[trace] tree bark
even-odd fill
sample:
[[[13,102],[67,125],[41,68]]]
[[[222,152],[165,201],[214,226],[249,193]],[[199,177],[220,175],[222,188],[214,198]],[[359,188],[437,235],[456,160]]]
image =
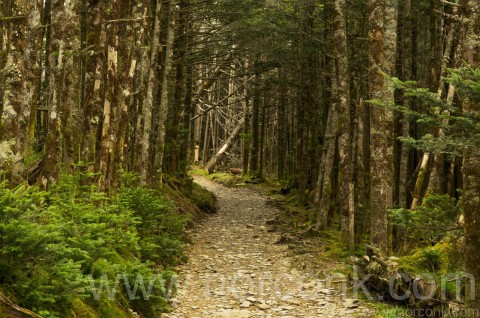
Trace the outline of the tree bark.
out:
[[[259,136],[260,130],[259,131],[260,119],[260,109],[261,97],[260,76],[257,72],[255,75],[254,88],[253,86],[254,93],[252,107],[252,127],[251,131],[252,135],[251,137],[250,154],[249,167],[248,172],[251,176],[255,177],[259,177],[259,144],[260,140]],[[254,67],[257,68],[260,61],[257,60]]]
[[[1,83],[2,88],[0,116],[0,166],[9,172],[15,182],[19,181],[24,169],[24,160],[32,154],[37,110],[37,104],[40,91],[40,75],[41,70],[38,66],[40,60],[42,29],[41,9],[43,5],[38,1],[6,1],[2,3],[1,14],[8,17],[18,13],[20,18],[2,22],[3,26],[2,40]]]
[[[175,89],[172,108],[171,148],[170,153],[169,173],[175,174],[179,168],[180,128],[182,119],[181,116],[182,107],[184,102],[186,87],[186,79],[185,75],[186,69],[186,61],[188,46],[186,30],[188,26],[189,20],[188,6],[189,2],[185,0],[180,0],[179,25],[179,33],[176,40],[175,45],[177,53],[176,60],[176,72]]]
[[[279,73],[279,82],[280,88],[278,106],[277,110],[278,114],[277,123],[277,148],[276,146],[277,154],[277,178],[280,180],[284,179],[285,175],[286,149],[286,128],[287,124],[286,119],[287,93],[286,79],[283,71],[280,68]]]
[[[353,147],[351,127],[351,120],[350,116],[351,112],[349,84],[349,73],[348,64],[346,26],[344,11],[345,9],[345,0],[336,0],[334,4],[334,16],[333,20],[334,36],[334,64],[335,70],[333,78],[334,84],[333,97],[338,115],[339,184],[339,190],[340,214],[342,229],[348,239],[351,253],[353,252],[355,244],[354,239],[354,225],[355,205],[352,203],[354,199],[353,175],[352,164]]]
[[[166,126],[168,115],[168,108],[170,92],[169,80],[173,62],[173,48],[175,35],[176,15],[176,6],[177,0],[170,0],[168,12],[168,25],[165,58],[162,82],[162,89],[159,103],[158,120],[158,127],[156,145],[156,154],[154,163],[155,169],[154,174],[160,185],[162,183],[163,165],[164,152],[165,144]]]
[[[108,23],[108,21],[104,21],[104,25],[102,29],[105,35],[105,40],[107,44],[106,53],[107,58],[105,82],[105,94],[103,102],[103,122],[101,134],[99,165],[99,171],[98,189],[101,191],[109,191],[113,181],[115,173],[113,163],[115,160],[114,156],[119,155],[114,153],[114,145],[118,137],[114,128],[117,122],[118,108],[119,103],[118,96],[118,88],[119,66],[118,60],[119,54],[119,27],[118,23]],[[120,16],[120,8],[117,4],[109,8],[107,16],[108,20],[118,19]]]
[[[242,97],[243,119],[243,128],[242,133],[243,131],[242,146],[242,166],[244,174],[248,172],[249,161],[250,149],[250,123],[250,105],[249,100],[247,82],[248,84],[248,78],[245,76],[243,80],[244,84]]]
[[[470,293],[470,288],[466,288],[467,292],[466,297],[466,303],[468,310],[468,317],[480,317],[480,284],[477,282],[480,276],[480,235],[480,156],[476,150],[473,154],[468,154],[464,159],[462,171],[464,182],[464,189],[463,200],[465,228],[465,271],[472,276],[476,280],[474,294]],[[480,39],[478,35],[480,31],[480,2],[472,0],[462,0],[464,12],[465,30],[465,39],[463,45],[463,57],[473,68],[480,68]],[[478,101],[468,100],[464,103],[464,111],[479,116]]]
[[[388,248],[388,238],[389,234],[387,209],[392,203],[393,189],[392,185],[393,179],[393,116],[390,111],[379,107],[371,106],[371,129],[370,133],[371,143],[371,216],[370,224],[371,244],[386,254]],[[388,51],[395,50],[394,41],[390,38],[396,34],[386,28],[396,16],[390,13],[394,6],[394,1],[390,1],[370,0],[369,58],[370,62],[369,87],[369,99],[379,99],[389,102],[393,102],[393,94],[384,94],[385,86],[383,77],[380,70],[384,70],[391,74],[395,55]]]
[[[65,5],[64,0],[52,0],[52,16],[51,43],[49,59],[49,63],[51,68],[49,83],[50,84],[48,106],[48,131],[45,149],[45,159],[44,168],[42,172],[43,177],[42,184],[47,188],[49,183],[54,182],[58,177],[61,169],[60,165],[64,156],[61,141],[64,136],[61,134],[66,132],[62,127],[68,125],[69,115],[60,112],[64,111],[64,107],[68,107],[71,105],[63,105],[65,66],[71,67],[71,63],[67,60],[72,57],[68,50],[69,38],[74,28],[72,24],[75,8],[69,5]]]
[[[154,98],[154,92],[156,85],[156,79],[155,77],[158,64],[160,45],[161,15],[162,9],[162,1],[157,0],[154,15],[154,27],[151,39],[151,48],[148,66],[148,79],[146,93],[142,110],[143,116],[143,130],[141,134],[141,151],[138,164],[139,164],[140,178],[142,184],[147,184],[150,180],[149,162],[150,154],[150,148],[152,133],[152,117]]]

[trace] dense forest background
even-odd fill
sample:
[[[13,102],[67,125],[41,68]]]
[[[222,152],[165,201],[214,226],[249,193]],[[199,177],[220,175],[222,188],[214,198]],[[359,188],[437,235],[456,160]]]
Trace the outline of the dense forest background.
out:
[[[384,253],[403,253],[419,236],[407,239],[410,227],[404,220],[433,196],[455,212],[442,220],[464,226],[462,248],[465,259],[464,271],[480,278],[480,130],[479,126],[480,4],[477,0],[265,0],[259,1],[195,0],[1,0],[0,5],[0,164],[5,190],[21,184],[38,185],[42,190],[57,191],[61,175],[81,173],[80,184],[95,186],[95,190],[115,197],[123,187],[126,173],[138,175],[138,185],[159,189],[168,180],[185,180],[191,164],[202,164],[209,171],[233,168],[255,181],[273,177],[283,182],[285,192],[295,195],[296,202],[313,208],[306,233],[336,227],[343,233],[341,237],[352,253],[367,240]],[[433,245],[441,240],[430,237],[424,243]],[[467,305],[480,310],[480,300]]]

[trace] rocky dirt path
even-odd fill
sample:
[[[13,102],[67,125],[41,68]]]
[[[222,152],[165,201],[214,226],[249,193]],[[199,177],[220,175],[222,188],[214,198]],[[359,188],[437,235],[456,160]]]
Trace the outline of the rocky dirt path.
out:
[[[267,198],[248,189],[232,189],[199,177],[196,182],[215,193],[218,198],[219,208],[218,212],[196,228],[192,236],[193,242],[189,252],[189,262],[182,269],[179,275],[179,289],[177,298],[173,300],[173,311],[163,317],[177,318],[216,317],[367,317],[355,301],[345,299],[333,288],[329,289],[325,281],[315,279],[292,268],[289,259],[286,245],[278,245],[279,233],[269,232],[266,221],[273,218],[279,211],[266,205]]]

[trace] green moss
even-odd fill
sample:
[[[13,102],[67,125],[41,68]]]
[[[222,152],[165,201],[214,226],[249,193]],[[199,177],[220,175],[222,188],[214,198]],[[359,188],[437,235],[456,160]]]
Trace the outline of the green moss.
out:
[[[105,300],[106,301],[102,301],[101,305],[99,307],[99,311],[100,317],[105,318],[129,318],[133,316],[129,314],[123,311],[123,310],[113,303],[111,301]]]
[[[411,251],[411,254],[401,257],[399,261],[400,268],[408,272],[413,273],[432,272],[440,274],[445,274],[461,270],[462,266],[462,262],[458,258],[458,250],[451,242],[441,242],[432,247],[420,248]]]
[[[194,176],[207,176],[208,174],[206,170],[204,169],[199,168],[199,169],[190,170],[188,173],[189,175]]]
[[[345,260],[350,255],[346,245],[342,238],[343,233],[341,231],[333,230],[326,231],[322,231],[320,234],[325,245],[325,249],[324,256],[336,260]]]
[[[98,314],[89,306],[86,303],[79,299],[77,299],[73,302],[72,309],[72,313],[71,318],[75,317],[78,318],[99,318]]]
[[[216,211],[216,198],[213,193],[194,183],[192,186],[192,191],[189,197],[193,203],[197,206],[203,211],[208,213],[212,213]]]
[[[213,180],[222,184],[226,186],[230,187],[234,186],[236,182],[234,181],[236,180],[241,181],[237,183],[243,182],[243,180],[241,177],[239,178],[229,173],[223,172],[217,172],[209,175],[208,174],[208,179]]]
[[[24,165],[28,167],[31,164],[38,160],[43,156],[43,152],[37,152],[29,151],[27,156],[24,159]]]

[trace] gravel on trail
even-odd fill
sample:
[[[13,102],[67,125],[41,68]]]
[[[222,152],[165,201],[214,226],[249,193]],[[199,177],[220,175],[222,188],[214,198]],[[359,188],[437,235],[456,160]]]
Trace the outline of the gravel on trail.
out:
[[[171,299],[172,312],[161,317],[180,318],[204,318],[282,317],[371,317],[356,299],[343,297],[339,287],[332,283],[312,277],[293,268],[290,262],[286,245],[274,244],[280,239],[280,234],[270,231],[266,223],[278,214],[278,210],[267,205],[267,197],[249,189],[229,188],[204,178],[195,178],[196,182],[211,191],[217,196],[219,208],[217,213],[209,217],[195,228],[192,234],[192,244],[188,249],[189,260],[181,269],[178,276],[178,292],[175,298]]]

